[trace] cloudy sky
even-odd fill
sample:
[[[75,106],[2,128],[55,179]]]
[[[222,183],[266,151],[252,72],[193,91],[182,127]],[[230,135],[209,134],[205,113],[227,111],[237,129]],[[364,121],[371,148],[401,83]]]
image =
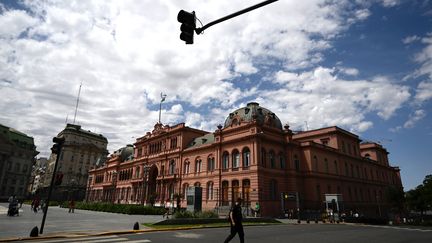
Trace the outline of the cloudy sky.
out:
[[[378,141],[388,148],[392,165],[400,167],[405,190],[411,189],[421,183],[425,175],[432,174],[431,148],[432,141],[432,1],[408,0],[360,0],[354,1],[282,0],[236,18],[211,27],[195,38],[194,45],[186,45],[179,38],[179,24],[176,18],[179,10],[194,11],[203,24],[258,3],[261,0],[183,0],[65,1],[61,0],[27,1],[0,0],[0,123],[14,128],[33,136],[41,156],[48,156],[52,138],[64,128],[66,122],[73,122],[76,98],[81,81],[82,89],[76,120],[84,129],[103,134],[108,138],[110,152],[130,143],[150,130],[157,121],[161,91],[168,96],[162,107],[162,123],[171,125],[182,122],[191,127],[214,131],[217,125],[223,123],[229,112],[253,100],[276,113],[284,123],[289,123],[294,130],[314,129],[335,125],[356,133],[364,140]]]

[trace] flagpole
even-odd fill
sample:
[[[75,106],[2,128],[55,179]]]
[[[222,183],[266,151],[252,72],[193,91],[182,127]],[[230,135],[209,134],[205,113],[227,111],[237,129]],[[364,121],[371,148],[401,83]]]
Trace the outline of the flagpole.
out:
[[[82,83],[82,81],[79,87],[79,90],[76,103],[76,107],[73,121],[73,124],[75,124],[75,121],[78,107],[80,95]]]
[[[164,102],[167,95],[162,93],[161,91],[161,99],[160,103],[159,116],[159,122],[157,123],[161,124],[161,107],[163,100]]]

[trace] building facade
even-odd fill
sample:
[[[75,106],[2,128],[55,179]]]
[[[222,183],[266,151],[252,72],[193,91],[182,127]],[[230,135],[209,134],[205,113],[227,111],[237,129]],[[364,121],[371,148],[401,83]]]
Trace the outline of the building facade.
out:
[[[252,102],[228,115],[223,126],[219,125],[213,133],[187,127],[183,123],[173,126],[164,125],[157,123],[152,131],[137,139],[133,147],[127,147],[134,157],[121,156],[121,151],[110,156],[104,165],[91,169],[88,184],[87,199],[91,201],[104,201],[116,203],[155,203],[156,205],[177,206],[176,196],[180,196],[181,207],[186,207],[185,195],[188,187],[202,187],[202,210],[224,209],[228,207],[239,197],[244,198],[244,206],[248,209],[259,202],[263,216],[279,216],[285,212],[317,212],[329,209],[340,211],[354,211],[371,216],[384,216],[388,211],[389,205],[385,198],[385,192],[389,186],[402,188],[399,168],[390,166],[385,148],[378,144],[369,142],[362,143],[358,136],[338,127],[329,127],[315,130],[294,133],[287,125],[283,126],[277,115],[256,103]]]
[[[32,167],[36,160],[35,156],[40,153],[36,149],[33,138],[12,128],[0,124],[0,196],[0,200],[7,200],[11,195],[15,195],[19,198],[23,198],[27,197],[27,186],[30,184]]]
[[[67,200],[72,197],[76,200],[81,200],[84,198],[88,176],[89,169],[104,160],[108,154],[107,147],[108,141],[103,135],[82,129],[80,125],[67,124],[64,130],[63,130],[56,136],[60,137],[64,137],[65,139],[57,166],[57,173],[63,174],[63,179],[61,185],[55,187],[55,193],[53,193],[53,200]],[[48,190],[51,180],[57,155],[55,154],[51,154],[48,160],[48,165],[44,175],[40,179],[40,183],[44,185],[40,192],[45,194]]]

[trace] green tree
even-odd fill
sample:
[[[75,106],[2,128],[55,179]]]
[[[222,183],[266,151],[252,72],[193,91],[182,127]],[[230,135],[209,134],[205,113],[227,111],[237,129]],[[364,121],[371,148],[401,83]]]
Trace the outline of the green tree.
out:
[[[402,188],[400,187],[393,186],[389,186],[386,191],[386,196],[387,200],[390,204],[391,208],[391,212],[392,211],[395,213],[401,214],[405,212],[405,194]]]
[[[413,211],[420,212],[422,218],[423,218],[424,212],[431,209],[432,205],[432,175],[427,175],[423,181],[423,184],[416,187],[416,188],[409,191],[406,194],[407,205],[409,209]]]

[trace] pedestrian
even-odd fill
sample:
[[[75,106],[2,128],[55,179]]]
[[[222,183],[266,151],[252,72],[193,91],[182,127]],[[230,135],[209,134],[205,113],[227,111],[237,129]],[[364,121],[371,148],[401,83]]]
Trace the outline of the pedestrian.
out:
[[[260,206],[258,202],[256,202],[255,209],[254,213],[255,211],[255,217],[257,217],[259,215],[260,211]]]
[[[34,196],[36,197],[34,198],[32,203],[33,207],[33,211],[36,213],[37,213],[40,202],[40,200],[38,196]]]
[[[74,213],[75,203],[73,199],[71,201],[70,199],[69,206],[69,213],[72,213],[70,212]]]
[[[233,207],[230,211],[229,215],[230,229],[230,235],[225,239],[224,243],[227,243],[238,233],[240,240],[241,243],[244,243],[244,232],[242,222],[242,210],[241,205],[242,199],[238,198],[236,201],[235,205]]]

